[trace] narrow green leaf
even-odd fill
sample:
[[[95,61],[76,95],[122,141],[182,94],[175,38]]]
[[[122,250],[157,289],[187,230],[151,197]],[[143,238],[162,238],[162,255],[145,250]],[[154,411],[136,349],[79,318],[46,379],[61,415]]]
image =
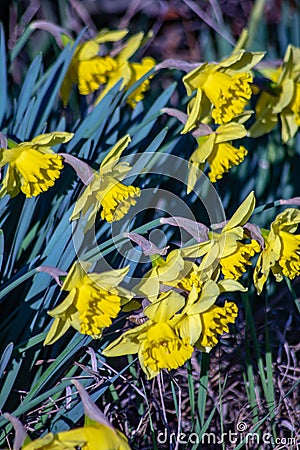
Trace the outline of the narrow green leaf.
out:
[[[11,356],[14,346],[12,342],[7,345],[7,346],[4,350],[1,356],[0,363],[0,377],[1,377],[5,370],[11,357]]]
[[[24,118],[27,111],[33,109],[33,105],[30,105],[31,100],[34,95],[34,90],[39,74],[41,70],[42,60],[42,55],[37,55],[32,62],[29,68],[25,79],[23,83],[22,87],[15,109],[15,117],[13,129],[13,133],[18,136],[18,138],[22,140],[27,139],[26,134],[18,132],[21,126],[25,132],[24,122]]]
[[[0,87],[1,85],[0,94],[0,126],[1,126],[5,117],[7,110],[7,65],[6,58],[5,39],[4,30],[2,24],[0,24]]]
[[[132,141],[132,145],[136,145],[146,137],[148,136],[155,122],[157,117],[161,114],[161,109],[166,106],[172,95],[176,87],[177,83],[173,83],[155,100],[144,117],[141,123],[137,126],[135,126],[128,130],[129,136],[133,136]]]
[[[1,271],[3,261],[4,251],[4,235],[3,230],[0,229],[0,269]]]

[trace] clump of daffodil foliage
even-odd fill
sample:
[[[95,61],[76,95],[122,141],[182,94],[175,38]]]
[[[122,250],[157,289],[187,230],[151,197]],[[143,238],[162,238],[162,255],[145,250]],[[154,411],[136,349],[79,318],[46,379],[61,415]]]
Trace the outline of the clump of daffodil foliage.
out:
[[[205,421],[208,407],[209,360],[219,353],[225,367],[226,355],[242,354],[243,380],[253,415],[253,425],[258,423],[257,395],[264,399],[275,437],[276,431],[276,410],[282,399],[272,386],[272,350],[268,331],[266,370],[261,355],[252,311],[263,311],[263,324],[267,324],[271,299],[290,296],[286,314],[292,322],[291,309],[297,310],[297,279],[300,275],[300,190],[292,175],[299,166],[300,86],[300,48],[289,43],[283,58],[273,61],[265,50],[252,51],[248,48],[246,32],[225,56],[192,63],[173,59],[158,62],[151,56],[143,56],[143,50],[153,33],[131,33],[129,29],[113,30],[104,29],[92,35],[84,30],[75,39],[59,27],[59,53],[52,65],[44,68],[40,54],[32,60],[21,86],[9,95],[9,64],[6,59],[3,30],[0,43],[2,95],[0,108],[1,226],[0,242],[2,273],[0,296],[3,310],[0,408],[7,413],[0,417],[2,447],[11,441],[12,427],[16,432],[13,449],[117,449],[141,448],[153,431],[151,415],[156,403],[146,393],[157,385],[165,423],[164,384],[171,387],[177,423],[182,415],[181,393],[186,389],[190,398],[190,421],[198,434],[206,430]],[[128,403],[122,401],[118,382],[130,390],[139,424],[135,431],[126,419],[112,422],[113,414],[107,401],[110,392],[119,408],[129,408]],[[81,395],[86,423],[77,425],[83,413],[71,397],[71,379]],[[256,353],[261,387],[255,392],[250,337]],[[95,380],[93,401],[76,378],[82,379],[86,389]],[[150,230],[164,230],[165,238],[156,242]],[[283,340],[287,330],[279,322],[275,327]],[[285,304],[276,299],[275,307],[284,310]],[[105,410],[105,416],[94,403],[99,400]],[[186,372],[187,385],[179,386]],[[194,397],[197,385],[198,401]]]

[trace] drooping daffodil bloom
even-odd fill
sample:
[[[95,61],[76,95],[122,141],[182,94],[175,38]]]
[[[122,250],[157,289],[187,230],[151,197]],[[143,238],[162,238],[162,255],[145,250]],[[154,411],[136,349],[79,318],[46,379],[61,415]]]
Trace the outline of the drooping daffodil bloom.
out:
[[[225,278],[237,280],[241,277],[246,270],[247,265],[251,265],[250,258],[262,249],[256,239],[249,239],[243,227],[247,222],[253,212],[255,205],[255,197],[252,191],[225,225],[220,227],[220,232],[214,231],[209,232],[209,240],[181,249],[181,253],[183,257],[202,258],[200,265],[200,270],[205,270],[212,275],[215,270],[221,270]]]
[[[126,46],[117,54],[114,60],[116,65],[116,67],[109,73],[107,82],[96,101],[97,104],[119,80],[123,80],[120,89],[126,88],[126,90],[139,80],[149,71],[154,67],[156,63],[154,59],[150,57],[143,58],[141,62],[130,62],[129,60],[140,47],[142,44],[144,37],[144,33],[141,32],[134,35],[126,41]],[[139,101],[143,99],[144,93],[149,87],[149,79],[145,79],[128,97],[126,102],[134,108]]]
[[[175,286],[178,282],[181,279],[189,272],[192,263],[183,259],[179,249],[175,249],[168,254],[165,258],[158,255],[154,255],[151,257],[152,261],[152,267],[150,271],[145,274],[140,282],[133,289],[137,295],[144,295],[151,301],[155,300],[159,295],[162,285],[169,286]]]
[[[140,364],[148,379],[155,377],[163,369],[169,370],[176,369],[181,366],[192,356],[193,348],[189,343],[189,337],[181,339],[175,330],[175,324],[173,319],[175,315],[185,305],[185,300],[183,296],[173,290],[165,293],[161,293],[158,298],[144,309],[144,314],[149,320],[138,326],[125,332],[118,338],[106,347],[102,353],[107,357],[119,356],[138,353]]]
[[[140,197],[140,188],[132,186],[127,186],[121,182],[125,177],[127,173],[131,170],[131,166],[125,162],[118,162],[122,153],[127,147],[131,140],[128,134],[118,141],[101,163],[99,170],[93,174],[84,191],[77,201],[70,220],[76,220],[89,213],[85,231],[89,230],[95,222],[97,213],[101,208],[101,219],[111,222],[121,220],[128,212],[131,206],[136,205],[136,197]]]
[[[217,298],[222,292],[235,291],[247,291],[239,282],[232,280],[223,280],[218,283],[212,280],[208,280],[199,287],[197,283],[192,285],[184,308],[180,314],[176,316],[176,324],[175,328],[182,339],[189,339],[189,343],[195,346],[203,351],[208,352],[218,343],[218,336],[229,331],[228,324],[234,322],[238,312],[238,309],[235,303],[226,301],[223,307],[215,305]]]
[[[296,234],[300,221],[300,211],[293,208],[289,208],[279,214],[271,224],[270,230],[262,230],[262,234],[265,242],[265,246],[259,256],[254,272],[254,283],[259,294],[261,293],[264,285],[271,271],[278,282],[282,280],[284,276],[293,279],[300,274],[300,234]]]
[[[101,336],[103,329],[111,325],[112,319],[116,318],[121,308],[121,296],[126,296],[130,297],[130,293],[118,286],[120,284],[129,270],[129,267],[100,273],[88,273],[87,271],[92,266],[90,262],[77,261],[73,265],[67,275],[61,288],[62,292],[67,290],[68,294],[65,300],[48,313],[54,320],[45,340],[44,345],[52,344],[65,334],[71,326],[81,333],[97,338]]]
[[[189,127],[196,126],[198,121],[202,121],[211,114],[215,123],[220,124],[224,124],[230,122],[237,116],[243,113],[245,107],[252,95],[251,84],[253,80],[250,70],[263,58],[264,54],[260,52],[247,52],[243,50],[235,50],[231,56],[219,63],[204,63],[183,77],[183,81],[189,96],[196,92],[196,98],[193,98],[188,106],[188,115],[193,118],[189,123]]]
[[[208,175],[211,182],[215,182],[223,177],[224,173],[228,172],[231,168],[240,164],[244,159],[247,154],[247,150],[242,145],[238,148],[232,145],[232,141],[246,136],[247,132],[244,125],[232,122],[218,127],[214,132],[212,129],[210,134],[196,138],[198,146],[189,159],[190,163],[187,187],[188,194],[193,189],[199,177],[199,173],[205,168],[205,164],[208,163],[210,168]]]
[[[260,71],[269,79],[269,83],[264,83],[265,85],[259,97],[256,107],[256,120],[248,132],[251,137],[258,137],[270,132],[277,124],[280,117],[281,124],[281,134],[284,144],[294,137],[300,125],[300,73],[299,69],[300,59],[300,48],[290,45],[287,48],[282,65],[276,68],[272,68]]]
[[[61,171],[63,167],[63,157],[53,151],[51,147],[70,141],[73,137],[73,133],[61,132],[53,132],[39,135],[27,142],[15,143],[11,143],[11,149],[0,148],[0,168],[7,165],[7,170],[2,182],[2,187],[0,192],[0,196],[7,194],[14,197],[22,192],[28,197],[33,197],[48,190],[60,176]]]
[[[145,75],[149,71],[155,67],[156,61],[151,57],[145,57],[139,62],[134,62],[130,63],[131,75],[130,80],[126,86],[127,91],[128,90]],[[150,80],[153,75],[149,75],[144,81],[140,83],[136,89],[127,97],[126,101],[133,109],[144,97],[144,93],[149,90],[150,86]]]
[[[128,89],[154,67],[156,63],[154,59],[150,57],[143,58],[141,62],[130,62],[129,60],[140,47],[144,39],[144,33],[138,33],[130,37],[127,42],[122,45],[123,48],[116,54],[110,55],[100,55],[100,46],[104,43],[120,41],[127,34],[128,30],[120,30],[112,31],[102,30],[96,37],[78,45],[76,49],[70,65],[61,88],[61,94],[64,105],[67,105],[70,95],[71,89],[73,84],[77,85],[80,95],[87,95],[96,91],[101,87],[103,88],[96,101],[97,104],[118,81],[123,80],[120,89]],[[149,87],[149,79],[146,79],[138,85],[136,89],[130,93],[126,100],[128,104],[134,108],[139,101],[143,99],[144,93]]]
[[[65,77],[61,89],[61,94],[64,105],[67,105],[73,84],[77,85],[80,94],[85,95],[89,94],[99,89],[100,85],[106,83],[109,73],[115,70],[117,66],[117,64],[113,57],[108,55],[104,56],[99,55],[101,43],[115,42],[120,40],[129,32],[126,30],[117,30],[113,31],[103,30],[98,33],[96,37],[78,45],[76,49]],[[70,42],[69,38],[65,43]]]

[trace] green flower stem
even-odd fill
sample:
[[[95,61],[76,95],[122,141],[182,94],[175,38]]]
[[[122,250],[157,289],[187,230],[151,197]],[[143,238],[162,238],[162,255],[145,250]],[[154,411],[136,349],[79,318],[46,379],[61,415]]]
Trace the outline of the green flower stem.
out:
[[[25,45],[33,31],[34,31],[32,27],[29,25],[25,30],[10,53],[10,63],[11,61],[11,64],[21,51]]]
[[[294,290],[290,279],[286,277],[284,277],[286,284],[294,301],[299,313],[300,313],[300,303],[298,298]]]

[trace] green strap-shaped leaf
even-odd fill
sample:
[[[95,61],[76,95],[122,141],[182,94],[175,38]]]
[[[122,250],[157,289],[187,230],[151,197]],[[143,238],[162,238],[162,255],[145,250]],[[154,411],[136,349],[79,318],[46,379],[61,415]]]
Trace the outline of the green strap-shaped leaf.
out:
[[[0,24],[0,88],[0,126],[2,125],[7,109],[7,69],[6,56],[5,41],[4,30],[2,24]]]

